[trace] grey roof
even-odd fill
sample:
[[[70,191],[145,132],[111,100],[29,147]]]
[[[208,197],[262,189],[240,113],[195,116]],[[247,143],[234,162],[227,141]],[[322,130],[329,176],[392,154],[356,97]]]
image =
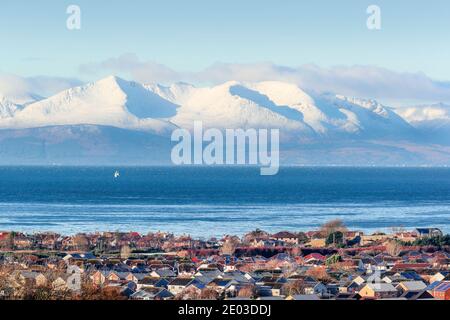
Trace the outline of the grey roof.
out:
[[[320,297],[318,295],[314,294],[312,295],[296,295],[290,296],[295,300],[320,300]]]
[[[260,297],[256,299],[258,300],[284,300],[284,297],[278,296],[264,296],[266,297]]]
[[[397,292],[396,288],[391,284],[385,283],[368,283],[367,285],[373,290],[376,292]]]
[[[419,291],[423,290],[427,287],[425,283],[421,281],[405,281],[398,284],[404,287],[406,291]]]

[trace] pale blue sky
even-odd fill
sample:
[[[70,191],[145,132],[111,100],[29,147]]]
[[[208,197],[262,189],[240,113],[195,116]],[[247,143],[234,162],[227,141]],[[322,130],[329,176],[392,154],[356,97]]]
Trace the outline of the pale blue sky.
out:
[[[26,0],[2,0],[0,7],[0,71],[25,76],[41,75],[85,78],[89,76],[80,73],[79,65],[98,62],[127,53],[135,53],[141,60],[158,62],[178,71],[199,71],[216,62],[241,63],[270,62],[285,66],[298,66],[309,63],[314,63],[322,67],[341,65],[372,65],[402,72],[423,72],[436,80],[450,80],[450,2],[446,0],[415,1],[395,0],[300,1],[296,0],[273,1],[255,0],[236,0],[218,1],[211,0],[117,1],[95,0],[82,1]],[[66,9],[69,4],[78,4],[82,10],[82,30],[69,32],[66,27]],[[371,4],[380,5],[382,12],[382,31],[369,31],[366,27],[366,7]]]

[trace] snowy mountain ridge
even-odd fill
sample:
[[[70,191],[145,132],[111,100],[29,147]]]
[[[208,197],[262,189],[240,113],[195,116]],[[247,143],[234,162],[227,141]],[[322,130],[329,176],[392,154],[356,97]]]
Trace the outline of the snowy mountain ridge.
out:
[[[184,83],[177,83],[167,86],[156,84],[143,84],[111,76],[98,81],[63,91],[47,98],[36,97],[19,101],[0,93],[0,162],[11,163],[46,163],[60,158],[62,163],[104,163],[136,160],[141,163],[170,154],[170,134],[176,128],[192,128],[195,121],[203,121],[203,128],[279,128],[281,141],[284,145],[282,156],[287,158],[289,163],[316,164],[321,163],[368,164],[372,165],[413,163],[421,165],[431,163],[450,164],[450,125],[447,106],[443,105],[404,110],[394,110],[374,100],[368,100],[332,94],[313,94],[305,91],[294,84],[275,81],[248,83],[233,81],[210,87],[197,87]]]
[[[287,131],[299,132],[308,136],[342,134],[354,134],[372,136],[385,132],[387,127],[392,127],[388,130],[403,136],[409,128],[408,124],[394,113],[373,100],[368,101],[340,96],[328,96],[312,97],[297,86],[289,83],[271,81],[249,84],[232,81],[217,86],[198,88],[188,84],[180,83],[167,87],[156,84],[146,85],[111,76],[93,83],[63,91],[53,96],[22,106],[1,99],[0,127],[9,129],[82,124],[114,126],[120,128],[163,132],[175,126],[190,128],[194,121],[203,121],[206,126],[222,128],[282,128]]]

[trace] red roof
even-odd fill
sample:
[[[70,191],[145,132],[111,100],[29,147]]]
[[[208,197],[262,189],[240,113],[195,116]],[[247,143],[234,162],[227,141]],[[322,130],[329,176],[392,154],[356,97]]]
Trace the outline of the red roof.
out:
[[[304,257],[305,262],[306,261],[311,260],[317,260],[324,261],[326,258],[322,255],[318,253],[311,253]]]
[[[392,271],[401,270],[420,269],[426,269],[431,267],[431,265],[427,263],[398,263],[393,266]]]
[[[443,282],[434,288],[433,291],[438,292],[445,292],[450,291],[450,281],[445,281]]]
[[[8,232],[2,233],[4,232],[0,232],[0,240],[4,240],[8,238],[9,234]]]
[[[273,238],[298,238],[298,236],[290,232],[286,231],[282,231],[272,235]]]

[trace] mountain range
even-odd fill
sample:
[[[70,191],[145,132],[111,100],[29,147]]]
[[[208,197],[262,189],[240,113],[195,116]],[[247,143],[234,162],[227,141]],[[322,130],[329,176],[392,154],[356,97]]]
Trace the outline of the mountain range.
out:
[[[170,86],[155,84],[143,84],[111,76],[98,81],[63,91],[55,95],[45,98],[34,93],[24,92],[16,96],[2,95],[0,87],[0,164],[58,164],[81,165],[122,164],[170,164],[171,132],[177,128],[192,129],[194,121],[202,121],[204,127],[224,129],[229,128],[279,128],[281,136],[281,152],[282,164],[309,165],[450,165],[450,107],[444,104],[394,109],[373,100],[368,100],[334,94],[321,94],[306,92],[294,84],[271,81],[255,83],[242,83],[234,81],[211,87],[197,87],[184,83],[177,83]]]

